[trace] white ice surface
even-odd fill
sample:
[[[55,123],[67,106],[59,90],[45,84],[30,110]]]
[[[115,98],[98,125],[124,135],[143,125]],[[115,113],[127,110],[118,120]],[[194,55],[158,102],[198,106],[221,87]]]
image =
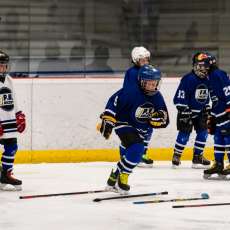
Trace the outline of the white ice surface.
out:
[[[91,202],[94,198],[111,196],[117,194],[111,193],[91,194],[41,198],[22,200],[18,196],[41,194],[72,192],[103,189],[111,168],[116,164],[112,163],[97,162],[97,163],[63,164],[53,164],[15,165],[15,175],[19,178],[23,180],[23,190],[19,192],[12,192],[0,191],[0,230],[11,230],[90,230],[142,230],[155,229],[160,230],[164,229],[169,230],[208,230],[216,230],[229,229],[230,223],[230,218],[229,214],[230,206],[223,206],[191,208],[173,209],[171,205],[225,202],[230,202],[230,181],[206,181],[202,179],[202,169],[191,169],[191,162],[182,162],[182,166],[178,169],[171,169],[170,162],[155,162],[154,168],[148,169],[136,168],[134,172],[130,177],[129,182],[131,186],[131,194],[153,192],[169,191],[169,195],[164,195],[155,197],[135,198],[123,200],[104,201],[100,203]],[[133,205],[133,201],[160,199],[199,197],[202,192],[207,192],[210,196],[209,200],[139,205]]]

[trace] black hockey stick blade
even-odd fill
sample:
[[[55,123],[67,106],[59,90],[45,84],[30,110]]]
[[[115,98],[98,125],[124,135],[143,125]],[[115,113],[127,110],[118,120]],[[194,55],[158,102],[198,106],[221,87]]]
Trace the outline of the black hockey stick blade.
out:
[[[209,195],[207,193],[203,193],[202,192],[201,197],[189,198],[179,198],[171,199],[163,200],[165,199],[159,200],[143,201],[138,201],[132,203],[134,204],[142,204],[157,203],[170,202],[174,202],[187,201],[200,200],[209,199]]]
[[[148,196],[162,195],[166,195],[169,193],[166,191],[162,192],[148,193],[139,194],[129,195],[127,195],[114,196],[102,198],[96,198],[92,201],[97,202],[98,202],[106,200],[124,199],[129,198],[141,197]]]
[[[230,179],[229,177],[202,177],[206,180],[211,180],[224,181],[229,181]]]
[[[208,203],[206,204],[201,204],[187,205],[175,205],[171,207],[174,208],[182,208],[197,207],[202,207],[213,206],[217,206],[230,205],[230,203]]]
[[[47,197],[62,196],[74,195],[89,194],[100,193],[105,192],[109,192],[106,190],[90,190],[88,191],[73,192],[65,193],[61,193],[47,194],[35,195],[31,195],[19,196],[19,199],[27,199],[38,198]]]

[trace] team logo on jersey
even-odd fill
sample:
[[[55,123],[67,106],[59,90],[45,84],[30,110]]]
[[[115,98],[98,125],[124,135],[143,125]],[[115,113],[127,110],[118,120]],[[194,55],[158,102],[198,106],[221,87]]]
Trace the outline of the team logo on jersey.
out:
[[[0,87],[0,106],[3,110],[8,111],[9,111],[13,110],[14,106],[13,98],[11,89],[10,89],[6,87],[2,87],[1,89]]]
[[[204,84],[200,84],[202,85],[198,85],[195,92],[195,99],[200,103],[205,103],[208,98],[209,94],[209,92],[207,86]]]
[[[151,115],[154,111],[153,104],[152,104],[148,102],[144,104],[139,106],[136,110],[135,115],[136,119],[140,122],[143,123],[147,122],[151,116]]]

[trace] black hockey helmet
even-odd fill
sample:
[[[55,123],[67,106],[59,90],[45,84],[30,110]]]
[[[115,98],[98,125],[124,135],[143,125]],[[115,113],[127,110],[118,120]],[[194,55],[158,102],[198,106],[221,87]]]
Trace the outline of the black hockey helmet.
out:
[[[211,64],[210,63],[210,59],[207,53],[203,52],[197,52],[193,57],[193,61],[192,59],[193,65],[193,70],[196,75],[201,78],[205,78],[209,75],[208,74]]]
[[[8,53],[7,55],[4,51],[0,50],[0,64],[8,64],[9,62],[9,58]]]
[[[0,72],[0,77],[5,77],[6,74],[8,69],[9,58],[8,53],[7,55],[4,51],[0,50],[0,67],[1,65]]]

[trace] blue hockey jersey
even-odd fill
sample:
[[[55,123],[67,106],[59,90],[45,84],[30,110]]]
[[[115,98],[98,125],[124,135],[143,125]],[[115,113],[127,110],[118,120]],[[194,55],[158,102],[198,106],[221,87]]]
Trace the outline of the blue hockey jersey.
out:
[[[211,114],[216,117],[218,118],[217,121],[217,126],[221,126],[226,124],[230,122],[229,120],[226,120],[225,115],[226,114],[225,110],[230,107],[230,79],[226,72],[217,68],[211,72],[209,76],[210,86],[210,94],[212,102],[212,110]]]
[[[140,67],[134,65],[134,66],[130,68],[126,71],[123,84],[123,88],[129,88],[131,86],[133,87],[134,86],[138,87],[138,74]]]
[[[111,96],[106,105],[105,111],[110,113],[114,115],[117,121],[115,131],[118,135],[122,133],[136,131],[143,137],[148,134],[152,132],[152,128],[149,122],[151,115],[154,111],[162,110],[167,112],[167,108],[165,103],[163,97],[159,91],[154,96],[146,96],[139,87],[131,88],[123,88],[121,89]],[[169,122],[168,118],[166,126]]]
[[[189,108],[192,112],[195,115],[199,114],[205,107],[209,102],[209,82],[207,78],[202,79],[200,78],[192,72],[191,72],[182,77],[182,78],[175,94],[173,101],[177,108],[182,107]]]

